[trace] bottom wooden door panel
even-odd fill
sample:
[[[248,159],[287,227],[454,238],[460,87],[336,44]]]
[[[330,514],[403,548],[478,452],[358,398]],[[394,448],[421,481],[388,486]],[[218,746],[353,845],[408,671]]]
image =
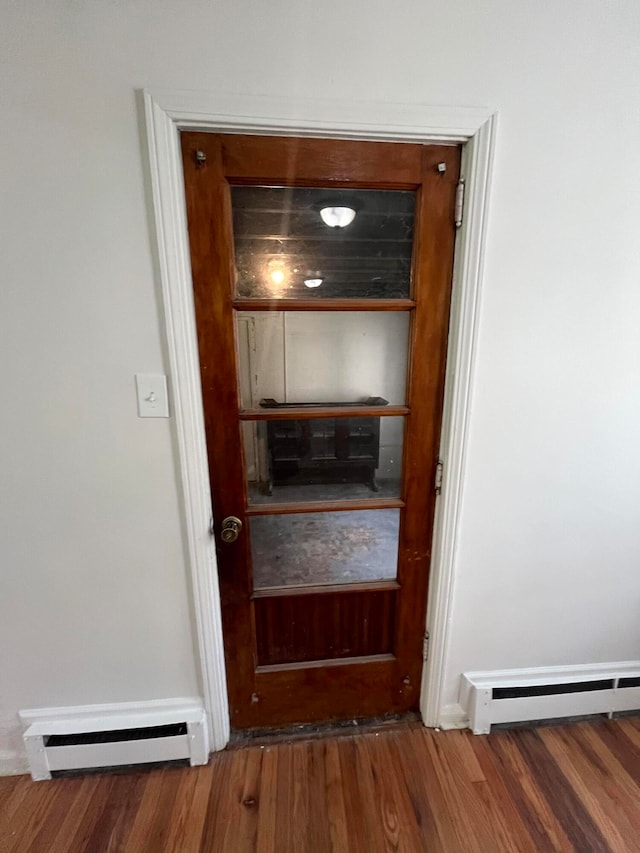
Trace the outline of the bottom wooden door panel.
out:
[[[353,588],[349,591],[310,595],[282,595],[257,598],[254,602],[258,666],[387,654],[393,653],[397,589],[361,591]]]
[[[288,725],[380,716],[407,711],[416,707],[419,694],[419,687],[400,676],[398,661],[390,654],[339,661],[318,661],[313,663],[282,665],[271,667],[259,667],[256,672],[255,691],[249,711],[237,719],[237,728]]]

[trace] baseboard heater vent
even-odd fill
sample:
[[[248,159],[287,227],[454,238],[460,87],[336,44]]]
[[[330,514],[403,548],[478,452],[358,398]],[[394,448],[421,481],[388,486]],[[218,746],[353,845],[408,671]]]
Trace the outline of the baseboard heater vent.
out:
[[[206,764],[208,760],[208,743],[204,710],[198,702],[177,703],[172,700],[144,703],[129,703],[110,706],[87,706],[83,708],[54,709],[21,712],[21,719],[28,725],[23,735],[32,777],[36,781],[49,779],[55,771],[105,768],[188,759],[191,765]]]
[[[502,723],[518,723],[561,718],[640,711],[640,662],[625,662],[617,664],[498,671],[492,672],[466,673],[463,677],[460,702],[468,711],[471,729],[477,734],[490,733],[491,725]]]

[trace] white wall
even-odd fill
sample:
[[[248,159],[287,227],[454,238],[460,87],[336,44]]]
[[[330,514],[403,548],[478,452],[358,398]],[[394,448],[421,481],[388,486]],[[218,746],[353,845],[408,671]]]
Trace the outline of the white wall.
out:
[[[2,94],[0,346],[2,350],[0,609],[0,761],[6,770],[17,767],[17,708],[165,697],[198,693],[170,422],[136,419],[132,374],[163,369],[162,337],[145,196],[141,138],[134,89],[145,86],[273,95],[494,106],[501,112],[445,701],[455,702],[461,670],[638,658],[640,646],[640,301],[639,54],[640,8],[635,0],[571,0],[400,1],[392,7],[380,0],[274,0],[268,3],[246,0],[84,0],[3,0],[0,33],[0,85]]]

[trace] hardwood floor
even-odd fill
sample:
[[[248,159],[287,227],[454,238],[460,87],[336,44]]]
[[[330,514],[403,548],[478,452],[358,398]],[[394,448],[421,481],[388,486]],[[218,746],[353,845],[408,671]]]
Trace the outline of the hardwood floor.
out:
[[[214,755],[206,768],[178,768],[67,778],[34,784],[27,776],[0,779],[0,853],[105,853],[110,850],[143,853],[206,851],[269,851],[273,853],[339,851],[374,853],[378,851],[480,851],[536,851],[640,851],[640,717],[593,723],[495,732],[486,738],[465,732],[435,732],[414,724],[357,734],[237,748]]]

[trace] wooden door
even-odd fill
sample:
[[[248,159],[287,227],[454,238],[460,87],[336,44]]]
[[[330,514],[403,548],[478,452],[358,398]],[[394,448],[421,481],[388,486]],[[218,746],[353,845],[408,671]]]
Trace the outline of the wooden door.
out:
[[[440,431],[453,257],[455,191],[459,176],[460,150],[454,146],[184,133],[182,147],[204,410],[223,615],[224,640],[232,727],[239,729],[400,713],[418,707],[435,497],[434,487]],[[350,223],[336,222],[336,207],[356,212]]]

